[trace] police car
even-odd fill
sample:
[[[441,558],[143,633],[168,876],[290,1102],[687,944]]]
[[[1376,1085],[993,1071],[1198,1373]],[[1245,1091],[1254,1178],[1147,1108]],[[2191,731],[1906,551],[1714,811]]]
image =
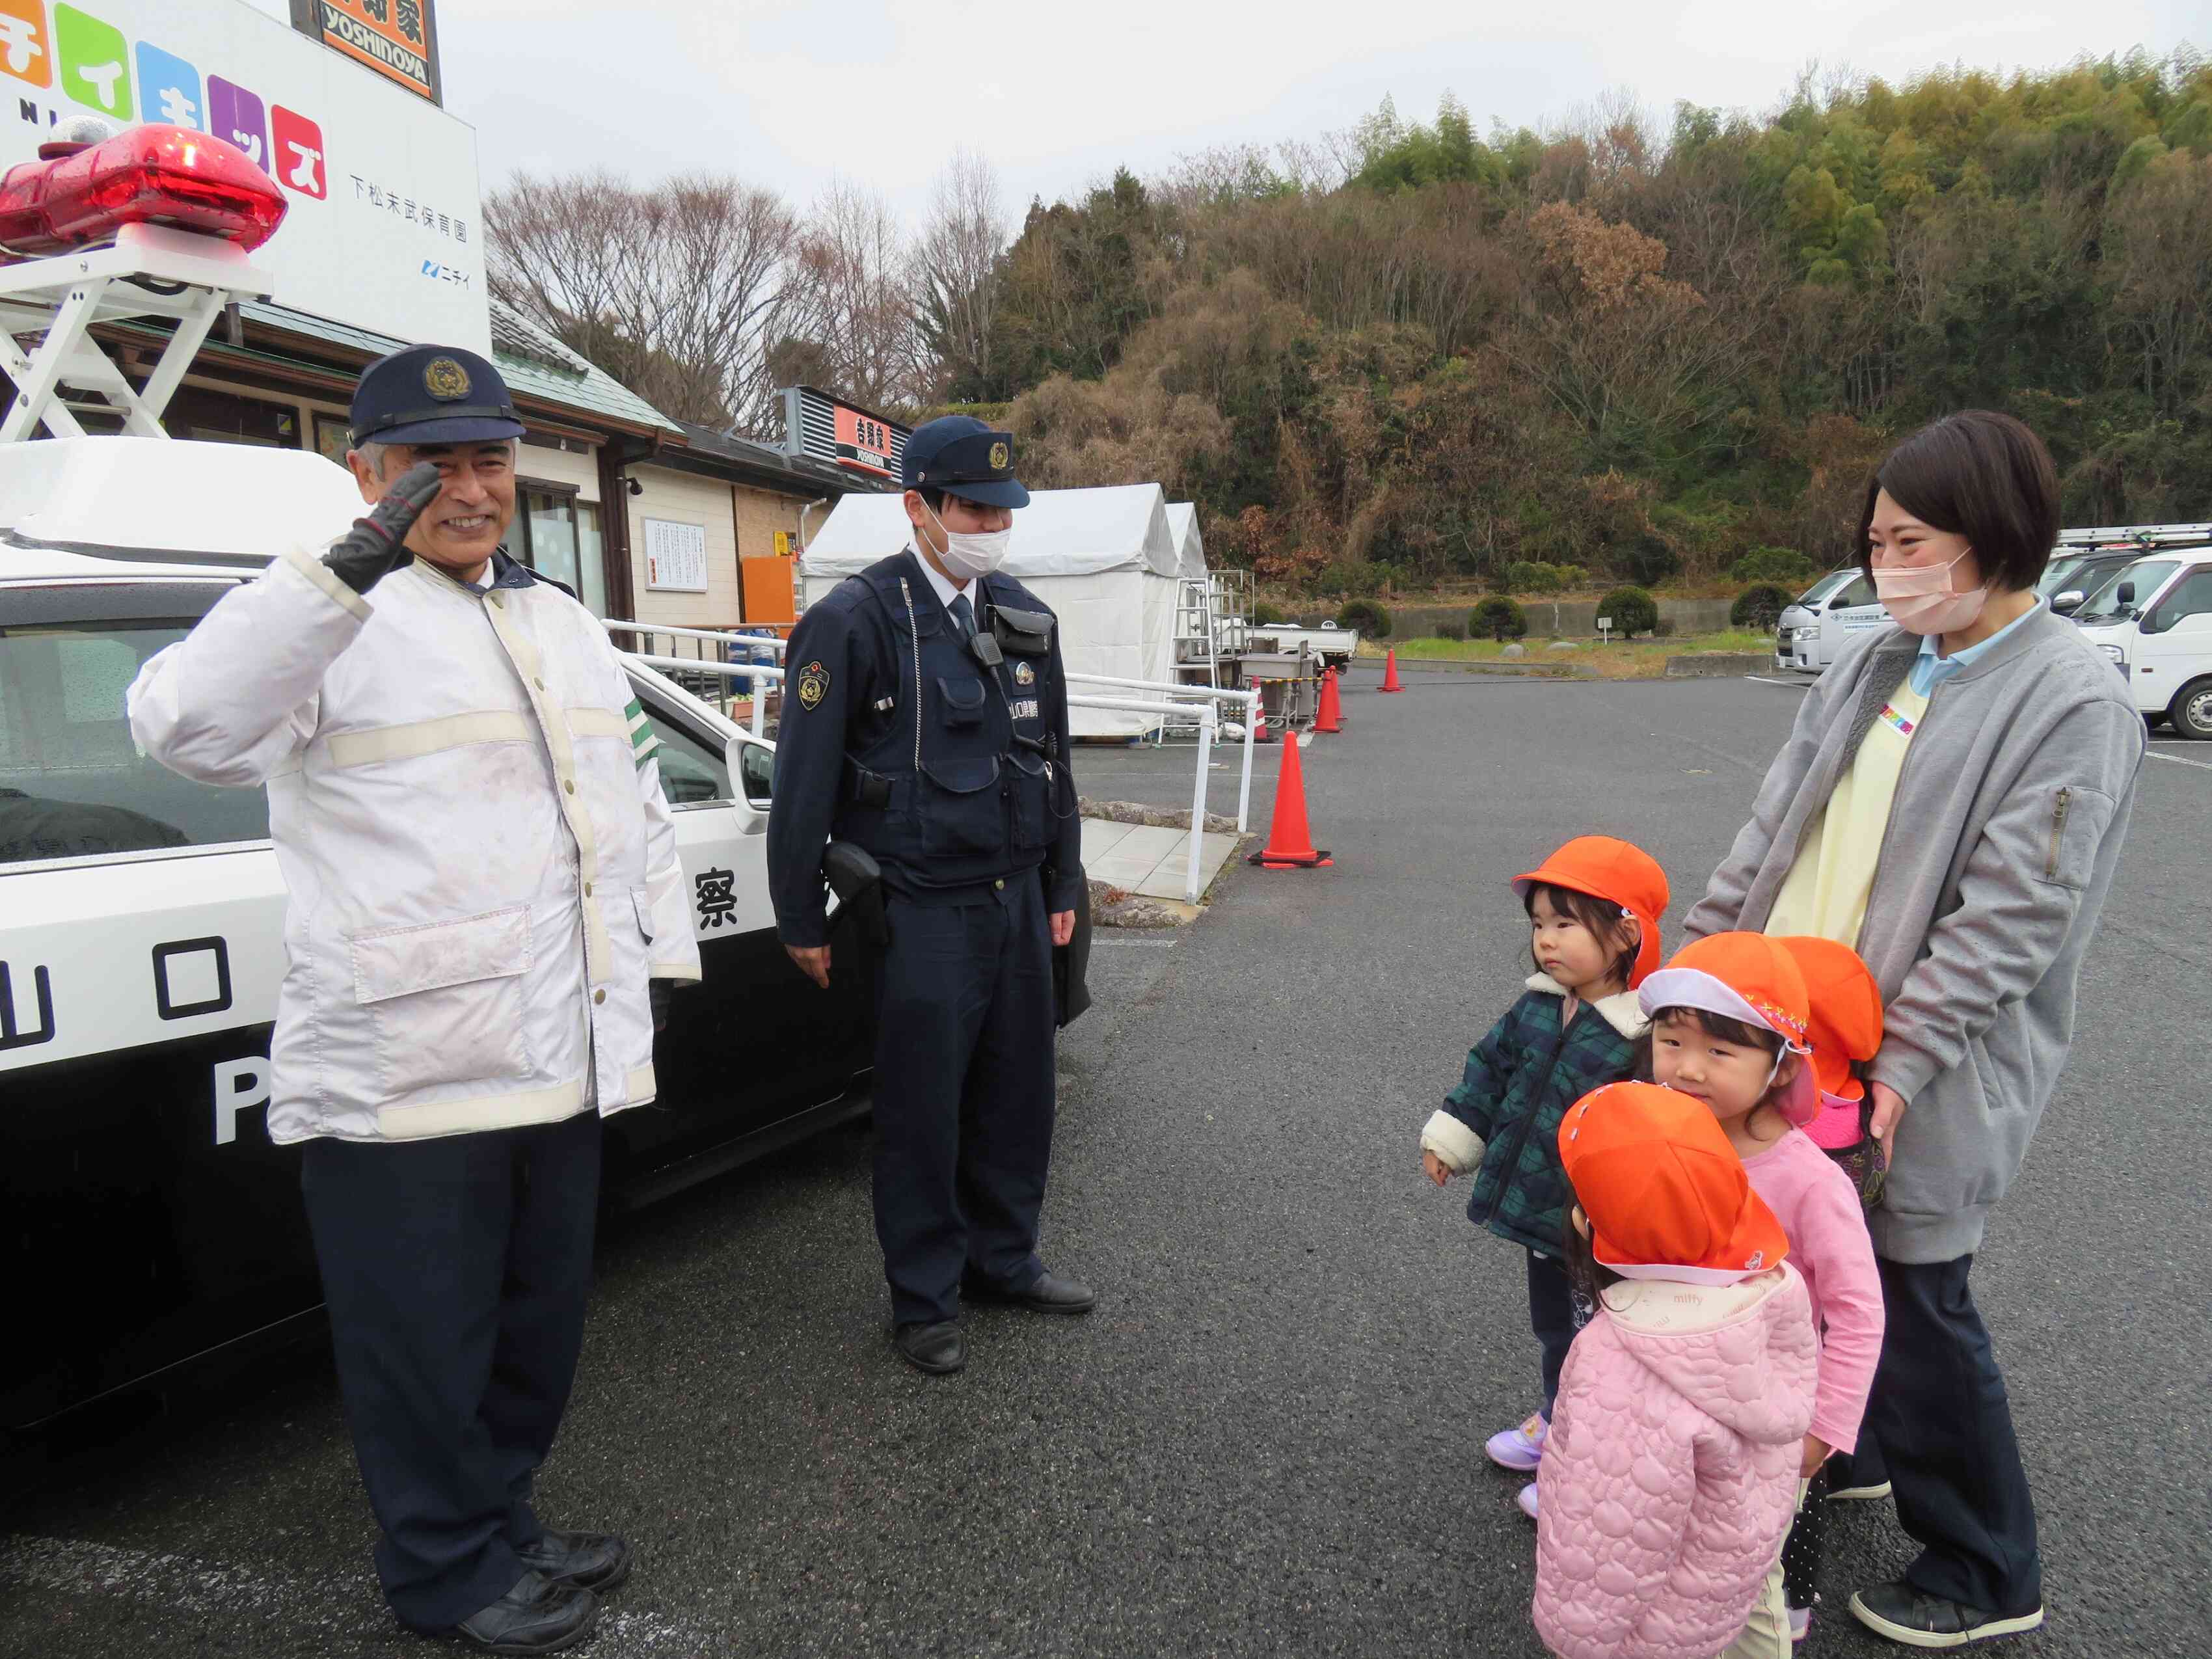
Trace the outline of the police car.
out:
[[[6,1103],[3,1189],[17,1298],[0,1373],[0,1431],[8,1437],[187,1361],[253,1340],[319,1333],[319,1289],[298,1193],[298,1149],[276,1147],[264,1130],[269,1040],[284,960],[285,890],[269,837],[265,794],[191,782],[136,753],[123,697],[141,665],[262,568],[284,540],[325,540],[364,510],[348,474],[316,454],[150,438],[90,437],[0,445],[0,1096]],[[629,678],[653,726],[705,969],[702,984],[678,990],[655,1050],[659,1103],[607,1120],[607,1198],[617,1206],[656,1197],[866,1108],[872,1034],[859,976],[843,975],[825,994],[793,969],[777,940],[764,876],[771,749],[659,674],[633,660]]]

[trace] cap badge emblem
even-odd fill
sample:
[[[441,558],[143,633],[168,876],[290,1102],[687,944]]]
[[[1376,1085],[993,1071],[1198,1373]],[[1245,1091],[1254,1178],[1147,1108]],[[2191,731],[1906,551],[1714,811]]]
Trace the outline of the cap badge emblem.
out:
[[[423,372],[424,387],[430,396],[441,401],[453,401],[467,396],[471,390],[471,381],[465,370],[459,362],[449,357],[438,357],[429,362]]]
[[[1017,661],[1014,669],[1014,677],[1018,684],[1025,688],[1033,684],[1036,677],[1034,669],[1030,664],[1025,661]]]
[[[1010,465],[1010,451],[1008,444],[1004,441],[993,443],[988,453],[989,466],[994,471],[1005,471]]]

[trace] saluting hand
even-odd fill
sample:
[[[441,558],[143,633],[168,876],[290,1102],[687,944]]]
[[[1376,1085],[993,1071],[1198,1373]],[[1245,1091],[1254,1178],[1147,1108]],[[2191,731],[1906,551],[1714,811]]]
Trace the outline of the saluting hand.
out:
[[[385,576],[412,562],[415,555],[403,544],[416,521],[443,489],[443,478],[434,463],[419,462],[402,474],[368,516],[357,520],[323,557],[322,562],[355,592],[365,595]]]
[[[801,972],[825,991],[829,988],[830,979],[831,947],[827,945],[816,947],[805,947],[786,945],[787,953]]]

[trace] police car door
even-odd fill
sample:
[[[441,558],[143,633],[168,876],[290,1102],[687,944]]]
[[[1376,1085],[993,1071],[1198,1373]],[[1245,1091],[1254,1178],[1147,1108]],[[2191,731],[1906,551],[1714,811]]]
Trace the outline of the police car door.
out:
[[[768,891],[764,843],[773,753],[702,702],[647,667],[633,663],[629,672],[656,737],[663,792],[670,805],[702,959],[702,983],[675,991],[669,1023],[654,1042],[659,1110],[621,1114],[609,1121],[617,1181],[625,1164],[659,1163],[762,1134],[810,1110],[843,1100],[870,1063],[870,1014],[858,973],[836,975],[826,994],[796,970],[778,941]]]
[[[314,1309],[319,1299],[297,1189],[296,1161],[270,1145],[256,1109],[266,1102],[268,1036],[283,965],[284,889],[269,841],[264,792],[215,788],[182,778],[137,755],[124,714],[124,692],[146,659],[185,632],[234,581],[210,576],[0,581],[0,1097],[6,1098],[4,1200],[15,1251],[18,1309],[0,1370],[0,1426],[18,1427],[222,1341]]]

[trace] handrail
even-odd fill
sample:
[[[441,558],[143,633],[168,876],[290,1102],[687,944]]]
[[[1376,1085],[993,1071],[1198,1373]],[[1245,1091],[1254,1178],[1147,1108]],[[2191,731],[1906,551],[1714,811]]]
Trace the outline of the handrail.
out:
[[[696,639],[750,647],[767,648],[781,653],[787,649],[789,640],[781,635],[734,634],[727,631],[702,629],[667,624],[643,623],[624,619],[602,618],[602,625],[610,631],[625,631],[635,634],[664,634],[674,637]]]
[[[732,664],[631,652],[633,659],[657,669],[695,672],[719,673],[727,678],[758,678],[781,681],[787,678],[789,671],[782,666],[763,664]],[[750,698],[751,736],[764,742],[765,696],[756,695]]]
[[[1186,875],[1186,902],[1195,904],[1198,900],[1207,784],[1211,749],[1220,719],[1211,700],[1196,705],[1200,719]],[[1068,706],[1145,713],[1188,714],[1194,706],[1135,699],[1069,696]]]
[[[1199,698],[1209,702],[1234,702],[1244,705],[1243,738],[1237,826],[1239,836],[1249,832],[1249,800],[1257,730],[1264,719],[1259,688],[1211,687],[1176,682],[1156,682],[1067,672],[1064,677],[1069,683],[1159,690]],[[1187,715],[1198,703],[1170,704],[1168,712]],[[1095,703],[1078,704],[1071,698],[1071,706],[1105,706]]]

